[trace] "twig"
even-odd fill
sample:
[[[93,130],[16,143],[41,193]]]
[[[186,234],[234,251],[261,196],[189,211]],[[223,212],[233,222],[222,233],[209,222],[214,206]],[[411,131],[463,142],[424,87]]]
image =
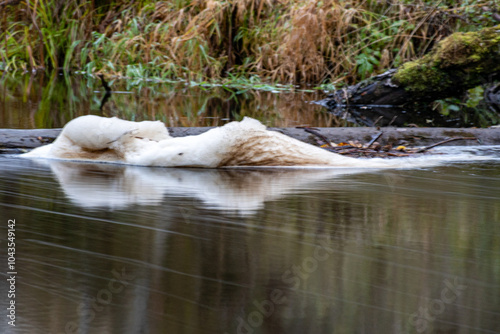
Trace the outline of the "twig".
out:
[[[107,93],[111,93],[111,89],[106,81],[105,82],[104,75],[102,74],[98,74],[97,76],[99,77],[103,86]]]
[[[328,146],[333,148],[333,147],[330,142],[325,136],[314,130],[310,128],[306,127],[296,127],[302,129],[304,129],[303,130],[316,136],[326,143]]]
[[[104,88],[106,92],[105,93],[101,102],[100,109],[102,111],[104,106],[111,96],[112,91],[108,84],[105,80],[103,74],[98,74],[97,76],[99,77]]]
[[[376,140],[378,140],[383,133],[381,130],[374,138],[373,136],[373,139],[368,143],[367,148],[370,148]]]
[[[105,95],[104,95],[102,100],[101,101],[100,107],[100,111],[102,111],[104,106],[111,96],[111,92],[107,91],[106,91]]]
[[[397,119],[398,115],[395,115],[388,124],[388,126],[392,125],[393,122]]]
[[[382,118],[383,120],[383,116],[379,116],[372,125],[373,126],[375,126]]]
[[[460,140],[477,140],[477,138],[475,137],[454,137],[456,138],[451,138],[434,144],[421,149],[415,152],[417,153],[421,153],[426,151],[437,146],[450,142]]]

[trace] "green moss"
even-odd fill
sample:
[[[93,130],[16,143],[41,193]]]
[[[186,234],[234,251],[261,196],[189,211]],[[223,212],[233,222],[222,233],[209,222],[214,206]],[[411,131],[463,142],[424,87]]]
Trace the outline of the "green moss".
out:
[[[483,61],[485,58],[489,57],[493,50],[500,45],[500,27],[498,26],[477,32],[461,33],[456,33],[452,35],[440,42],[434,53],[433,51],[433,60],[439,63],[440,67],[444,68],[456,66],[462,66]]]
[[[450,85],[450,78],[442,71],[436,67],[434,63],[425,57],[418,60],[404,64],[395,75],[393,78],[410,90],[415,93],[428,91],[432,87],[437,90],[444,85]]]
[[[454,89],[461,86],[471,86],[480,82],[482,77],[500,70],[500,25],[476,32],[462,33],[456,33],[443,40],[427,55],[415,61],[406,63],[398,70],[393,79],[410,91],[417,94],[428,94],[428,92],[440,92]]]

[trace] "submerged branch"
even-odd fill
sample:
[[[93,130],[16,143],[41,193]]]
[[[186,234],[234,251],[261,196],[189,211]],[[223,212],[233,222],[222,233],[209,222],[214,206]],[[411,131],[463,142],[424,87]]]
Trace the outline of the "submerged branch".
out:
[[[461,140],[477,140],[477,138],[473,137],[458,137],[454,138],[451,138],[434,144],[423,148],[415,152],[418,153],[422,153],[428,150],[441,145],[454,141]]]

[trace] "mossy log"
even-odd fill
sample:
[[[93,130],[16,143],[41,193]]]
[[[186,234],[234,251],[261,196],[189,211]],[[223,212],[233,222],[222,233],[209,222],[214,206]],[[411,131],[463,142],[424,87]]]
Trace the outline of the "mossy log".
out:
[[[428,54],[421,58],[404,64],[397,69],[391,70],[329,95],[326,99],[317,102],[329,108],[335,108],[341,106],[371,105],[396,106],[431,102],[435,100],[450,97],[458,97],[464,94],[466,90],[494,80],[500,78],[500,25],[483,29],[477,32],[455,33],[440,41]]]

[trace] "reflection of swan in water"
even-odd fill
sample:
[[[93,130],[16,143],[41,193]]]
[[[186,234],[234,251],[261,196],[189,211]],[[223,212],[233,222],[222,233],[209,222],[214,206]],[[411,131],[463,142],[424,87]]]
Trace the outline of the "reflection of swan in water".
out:
[[[265,126],[256,120],[247,118],[240,122],[232,122],[199,135],[174,138],[170,136],[163,123],[150,121],[134,122],[113,118],[106,118],[89,115],[76,118],[68,123],[54,143],[34,150],[24,155],[26,157],[36,157],[115,162],[137,165],[175,167],[204,167],[211,168],[237,166],[289,166],[316,165],[346,167],[397,167],[395,163],[381,159],[362,160],[342,156],[305,143],[274,131],[268,131]]]
[[[324,184],[330,184],[329,180],[335,179],[335,186],[344,188],[352,183],[352,179],[346,176],[368,171],[375,172],[381,169],[351,168],[324,168],[286,169],[282,168],[266,169],[259,168],[243,169],[155,168],[110,164],[76,162],[48,159],[37,162],[50,166],[67,197],[77,205],[89,209],[120,209],[134,204],[145,205],[159,205],[165,201],[164,196],[178,196],[195,198],[201,202],[202,207],[244,214],[252,213],[261,208],[266,201],[274,200],[291,193],[312,188],[316,189]],[[430,166],[445,162],[465,161],[470,162],[498,159],[498,154],[475,155],[478,148],[448,148],[447,154],[417,158],[411,166]],[[391,174],[401,180],[405,174]],[[391,176],[387,180],[391,186]]]
[[[115,209],[124,208],[132,204],[159,205],[164,201],[164,196],[189,196],[201,201],[203,207],[243,214],[250,214],[263,207],[266,201],[277,199],[287,194],[311,187],[312,183],[367,170],[361,169],[262,169],[256,170],[230,169],[219,170],[193,169],[170,169],[73,162],[54,160],[46,160],[59,182],[67,197],[77,205],[89,209]]]

